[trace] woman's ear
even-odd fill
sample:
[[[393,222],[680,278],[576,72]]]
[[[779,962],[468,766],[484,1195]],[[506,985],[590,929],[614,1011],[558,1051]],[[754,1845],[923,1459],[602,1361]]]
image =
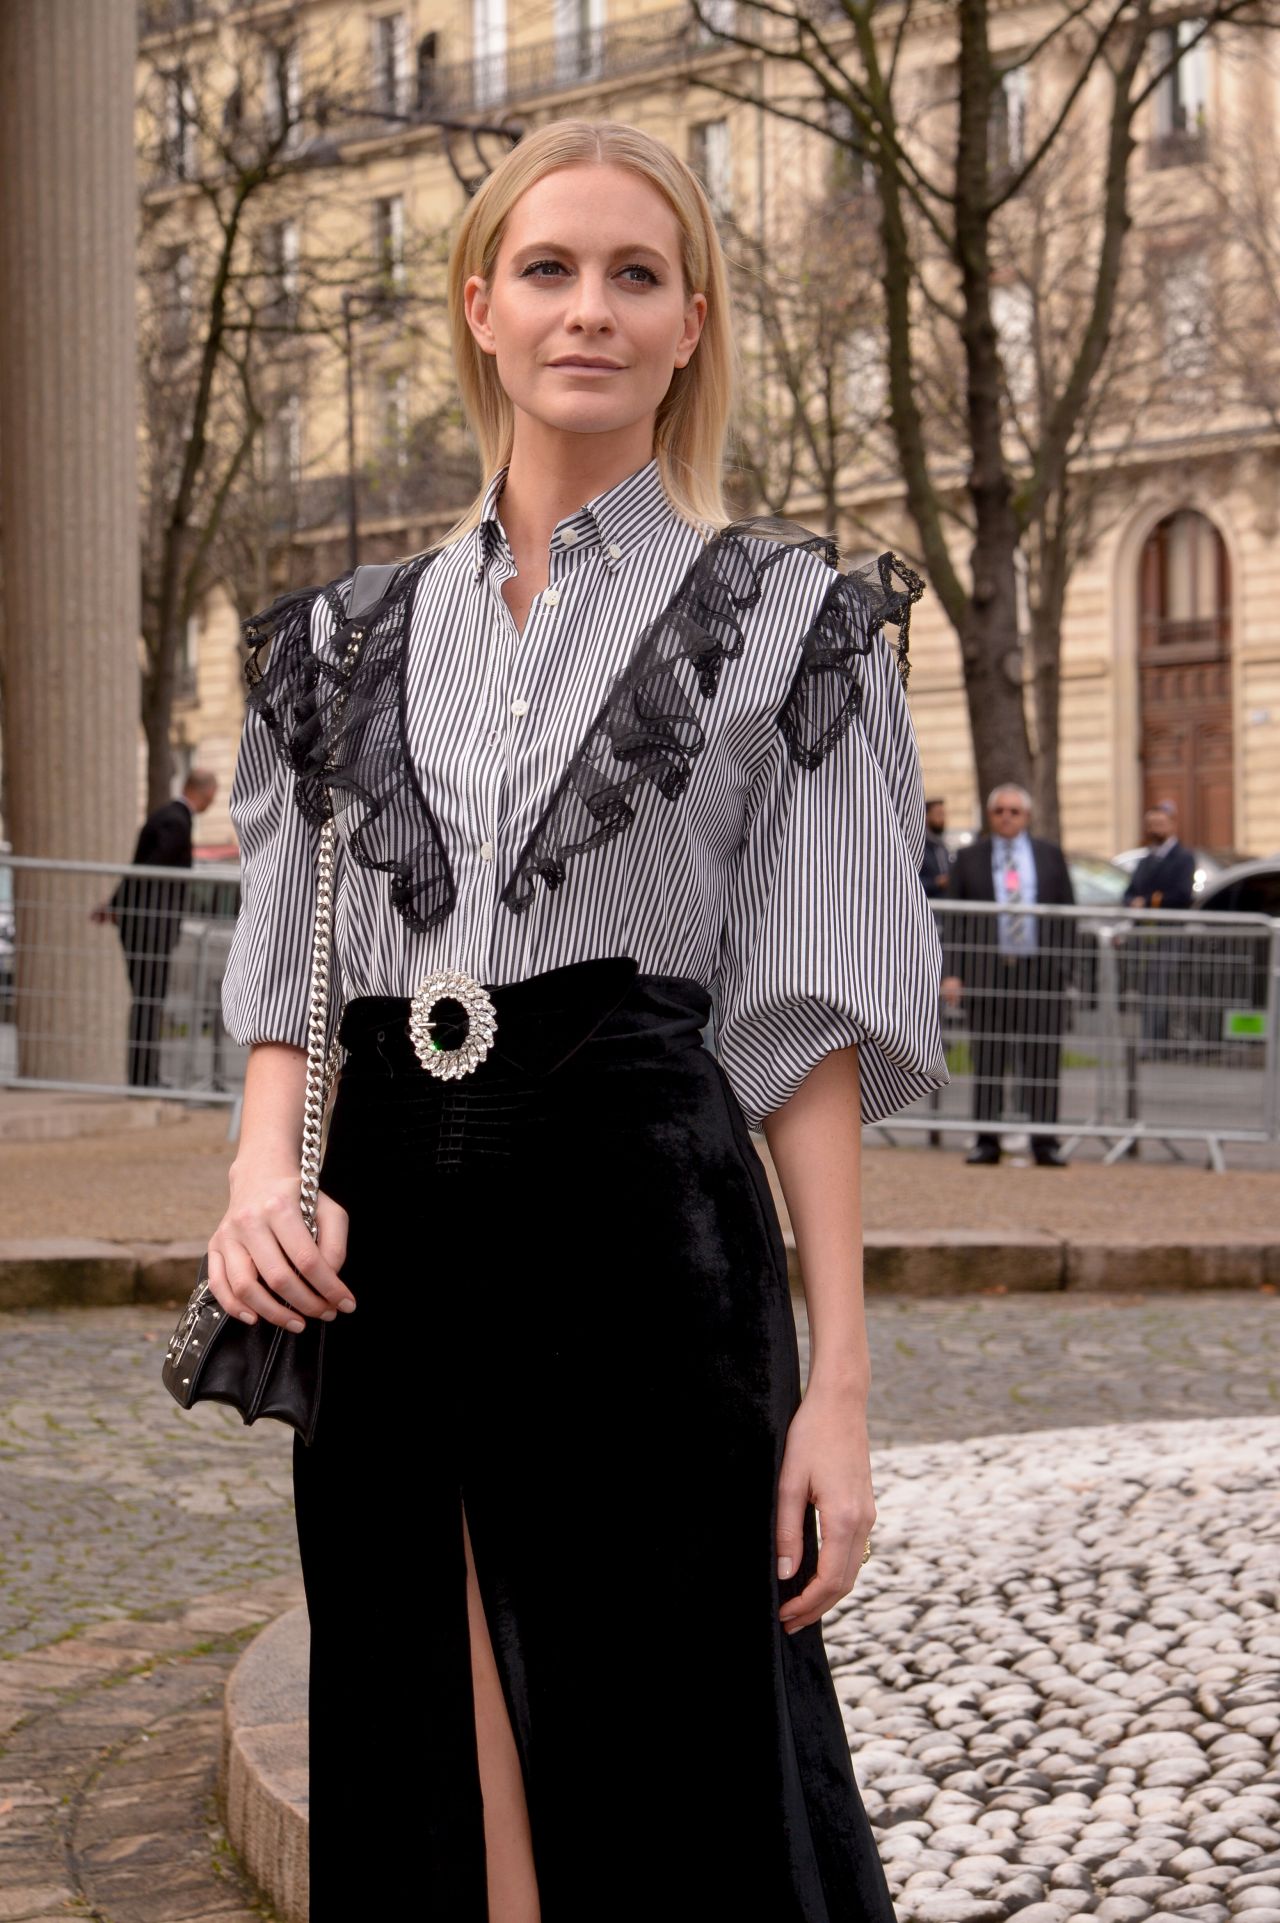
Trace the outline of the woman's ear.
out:
[[[691,296],[684,313],[684,327],[676,348],[675,363],[676,368],[684,368],[691,358],[699,340],[706,318],[708,304],[704,294],[698,293]]]
[[[487,284],[480,275],[471,275],[464,286],[464,312],[469,328],[482,351],[491,355],[496,354],[496,342],[489,319],[490,305]]]

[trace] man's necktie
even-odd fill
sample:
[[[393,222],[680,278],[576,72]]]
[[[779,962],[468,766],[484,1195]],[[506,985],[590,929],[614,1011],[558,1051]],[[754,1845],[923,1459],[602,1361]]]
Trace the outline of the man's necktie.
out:
[[[1006,839],[1003,844],[1002,858],[1005,902],[1007,906],[1014,906],[1024,901],[1019,872],[1015,859],[1012,842]],[[1024,915],[1008,915],[1002,918],[1002,946],[1008,951],[1018,951],[1025,946],[1029,918]]]

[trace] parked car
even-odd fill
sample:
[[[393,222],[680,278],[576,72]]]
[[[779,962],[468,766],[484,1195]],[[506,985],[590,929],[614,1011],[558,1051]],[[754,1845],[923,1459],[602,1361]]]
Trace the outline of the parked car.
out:
[[[1280,854],[1269,857],[1249,859],[1222,870],[1211,878],[1197,904],[1197,908],[1226,913],[1254,913],[1280,919]]]

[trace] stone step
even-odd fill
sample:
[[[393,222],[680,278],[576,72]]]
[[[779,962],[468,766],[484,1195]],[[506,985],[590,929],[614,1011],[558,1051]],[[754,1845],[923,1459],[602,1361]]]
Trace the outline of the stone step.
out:
[[[272,1903],[282,1923],[307,1923],[309,1903],[307,1753],[307,1684],[310,1630],[304,1605],[281,1616],[253,1640],[231,1674],[225,1690],[219,1790],[228,1835],[250,1875]]]

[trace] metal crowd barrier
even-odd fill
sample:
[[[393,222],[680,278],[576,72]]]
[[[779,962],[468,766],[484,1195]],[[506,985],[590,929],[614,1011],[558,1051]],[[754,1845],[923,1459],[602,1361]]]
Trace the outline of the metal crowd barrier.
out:
[[[1066,1155],[1086,1137],[1100,1138],[1113,1161],[1142,1141],[1203,1143],[1217,1168],[1226,1143],[1275,1140],[1280,1126],[1280,921],[1212,913],[935,902],[948,980],[941,1017],[951,1084],[884,1126],[884,1132],[1020,1133],[1059,1140]],[[237,1105],[247,1056],[221,1026],[221,985],[240,894],[235,863],[168,869],[21,858],[0,853],[0,1086],[166,1097]]]
[[[0,853],[0,1086],[150,1097],[232,1105],[239,1100],[247,1052],[226,1036],[221,1017],[221,984],[239,900],[237,864],[200,864],[191,869],[34,859]]]
[[[1207,912],[935,902],[944,955],[943,1036],[952,1083],[891,1122],[888,1133],[904,1129],[995,1135],[1012,1131],[1059,1143],[1067,1156],[1087,1136],[1108,1142],[1106,1161],[1116,1161],[1146,1139],[1164,1144],[1203,1143],[1214,1166],[1222,1168],[1224,1143],[1274,1140],[1277,1132],[1277,1068],[1280,1061],[1280,924],[1259,916]]]

